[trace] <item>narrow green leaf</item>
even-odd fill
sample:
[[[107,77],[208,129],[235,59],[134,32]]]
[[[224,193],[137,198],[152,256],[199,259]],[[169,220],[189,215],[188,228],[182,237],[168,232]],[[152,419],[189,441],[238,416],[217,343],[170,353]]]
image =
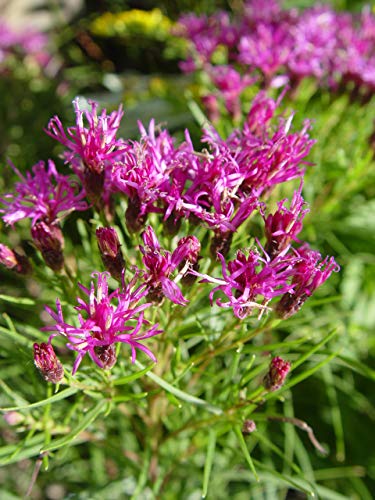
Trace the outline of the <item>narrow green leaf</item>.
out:
[[[25,305],[30,306],[37,305],[35,301],[29,298],[25,297],[15,297],[2,294],[0,294],[0,300],[1,300],[19,305]]]
[[[91,409],[72,431],[67,435],[61,438],[56,440],[52,440],[50,444],[46,448],[41,451],[41,453],[49,451],[53,451],[60,448],[71,444],[74,439],[83,431],[93,423],[99,414],[103,412],[107,403],[107,400],[100,400],[98,404]]]
[[[122,377],[118,379],[113,382],[113,385],[117,386],[118,385],[124,385],[134,381],[146,374],[149,371],[155,366],[155,362],[149,366],[146,367],[138,372]]]
[[[237,437],[242,451],[248,464],[250,469],[254,475],[256,481],[259,481],[259,478],[255,468],[254,464],[247,447],[246,442],[242,433],[241,429],[239,425],[236,425],[234,428],[235,433]]]
[[[149,371],[146,374],[146,376],[153,380],[155,383],[178,398],[183,400],[188,403],[204,407],[208,411],[217,415],[221,415],[223,413],[222,409],[211,404],[206,401],[199,398],[193,396],[174,387],[163,379],[153,373]],[[144,370],[144,366],[139,362],[135,360],[135,364],[141,369]]]
[[[12,411],[16,411],[26,409],[31,409],[44,406],[48,404],[57,402],[70,396],[78,392],[80,390],[74,387],[70,387],[50,397],[40,401],[31,404],[12,407],[4,408],[0,408],[0,411],[5,412]]]
[[[299,359],[292,364],[292,366],[291,370],[294,370],[304,362],[334,337],[339,333],[336,329],[331,332],[323,339],[311,349],[300,357]]]
[[[202,494],[202,498],[206,498],[208,491],[209,481],[211,473],[214,456],[215,452],[216,444],[216,431],[211,428],[209,432],[208,441],[206,460],[205,462],[203,480]]]

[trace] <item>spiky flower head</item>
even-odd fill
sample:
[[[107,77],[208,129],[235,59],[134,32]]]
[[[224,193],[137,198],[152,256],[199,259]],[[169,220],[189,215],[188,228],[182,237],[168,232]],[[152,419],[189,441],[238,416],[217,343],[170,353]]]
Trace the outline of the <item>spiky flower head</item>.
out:
[[[294,266],[292,282],[293,287],[283,295],[276,307],[276,313],[281,319],[286,319],[298,312],[304,303],[313,293],[320,286],[328,279],[333,272],[338,272],[340,268],[333,257],[326,257],[323,261],[320,253],[309,248],[308,244],[305,244],[296,251],[296,262]]]
[[[146,295],[147,291],[145,284],[136,287],[137,275],[127,286],[124,281],[121,288],[109,293],[108,286],[108,272],[99,273],[95,272],[91,275],[97,279],[97,286],[92,282],[89,290],[79,283],[79,287],[88,298],[87,302],[79,297],[77,299],[78,304],[75,308],[78,312],[78,326],[68,323],[64,319],[60,301],[56,300],[57,314],[46,305],[46,310],[56,322],[53,326],[44,327],[42,330],[56,332],[51,335],[50,339],[59,334],[67,339],[67,348],[76,351],[78,355],[73,366],[73,374],[76,372],[84,356],[88,353],[92,360],[101,368],[108,369],[114,365],[116,358],[114,343],[124,343],[130,346],[132,354],[132,363],[136,358],[136,349],[143,350],[153,361],[157,361],[154,354],[141,342],[162,332],[157,324],[150,327],[148,322],[144,317],[144,311],[152,304],[148,303],[140,303],[142,298]]]
[[[51,224],[75,210],[82,211],[87,209],[88,205],[83,199],[85,195],[84,191],[79,192],[77,182],[73,181],[67,176],[58,173],[53,161],[49,159],[47,168],[42,161],[32,167],[32,173],[28,172],[23,176],[16,167],[10,165],[22,182],[15,183],[15,193],[4,194],[0,201],[6,208],[0,210],[0,213],[5,213],[2,217],[6,223],[12,225],[16,222],[26,218],[31,218],[33,226],[37,221],[42,221]]]

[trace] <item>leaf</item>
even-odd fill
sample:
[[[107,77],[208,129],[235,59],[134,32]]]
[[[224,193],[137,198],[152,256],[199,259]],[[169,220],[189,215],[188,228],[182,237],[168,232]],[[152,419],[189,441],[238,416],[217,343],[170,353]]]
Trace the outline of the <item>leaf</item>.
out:
[[[203,480],[202,494],[202,498],[206,498],[208,490],[209,483],[212,467],[215,452],[216,444],[216,431],[211,428],[209,432],[208,441],[206,460],[205,462]]]
[[[0,408],[0,411],[5,412],[12,411],[16,411],[26,409],[31,409],[44,406],[51,403],[54,403],[63,399],[65,399],[79,391],[79,389],[72,387],[70,387],[50,397],[35,403],[24,405],[4,408]]]
[[[241,429],[239,425],[236,425],[234,428],[235,433],[238,439],[241,449],[250,468],[250,469],[254,475],[256,481],[259,481],[259,477],[257,473],[253,462],[246,444],[246,442],[242,433]]]
[[[221,415],[223,413],[222,409],[211,404],[202,399],[193,396],[174,387],[163,379],[151,372],[147,372],[146,375],[154,381],[158,385],[178,398],[192,404],[204,407],[208,411],[217,415]],[[135,364],[144,371],[144,366],[136,360]]]
[[[155,363],[150,364],[152,365],[146,367],[140,371],[120,378],[114,381],[113,385],[117,386],[118,385],[124,385],[134,381],[146,374],[149,371],[155,366]]]
[[[59,439],[53,441],[44,449],[40,452],[43,453],[49,451],[53,451],[67,445],[71,444],[74,439],[83,431],[88,427],[95,421],[99,414],[103,412],[107,403],[107,400],[100,400],[98,404],[91,409],[72,431],[67,435]]]
[[[0,294],[0,300],[3,300],[7,302],[14,303],[18,305],[25,305],[30,306],[37,305],[35,301],[29,298],[25,297],[16,297]]]

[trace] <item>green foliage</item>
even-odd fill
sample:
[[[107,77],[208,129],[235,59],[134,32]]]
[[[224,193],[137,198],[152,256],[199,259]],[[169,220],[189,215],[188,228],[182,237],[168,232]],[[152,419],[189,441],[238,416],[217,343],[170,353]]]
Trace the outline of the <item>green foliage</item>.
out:
[[[44,323],[43,304],[52,306],[59,295],[68,319],[73,315],[77,280],[88,286],[89,272],[102,266],[93,235],[100,218],[73,217],[64,226],[72,275],[55,276],[34,252],[35,277],[25,282],[4,270],[0,287],[0,333],[2,340],[0,363],[1,410],[0,489],[2,499],[24,497],[36,470],[31,498],[61,498],[94,499],[151,498],[267,499],[284,498],[289,488],[303,492],[307,497],[337,500],[348,498],[372,499],[371,481],[375,479],[374,434],[375,407],[369,396],[373,392],[375,345],[372,334],[375,324],[374,194],[375,178],[374,152],[369,145],[375,109],[375,99],[363,105],[351,101],[348,95],[332,95],[306,81],[295,96],[285,96],[283,107],[296,110],[295,123],[309,116],[313,121],[312,136],[317,140],[309,159],[315,165],[308,168],[304,191],[311,208],[302,237],[324,253],[335,254],[343,270],[314,295],[297,315],[282,323],[271,316],[234,323],[232,313],[209,307],[208,286],[183,290],[191,303],[182,313],[178,306],[163,307],[154,315],[166,333],[154,341],[159,363],[151,364],[144,356],[132,366],[125,346],[112,372],[102,371],[87,359],[74,377],[70,375],[73,355],[58,342],[66,371],[60,386],[53,387],[42,380],[32,363],[32,344],[47,339],[39,329]],[[73,88],[108,105],[123,101],[128,112],[122,136],[135,136],[137,117],[146,122],[152,115],[181,135],[185,126],[206,119],[196,99],[205,89],[205,82],[160,75],[141,77],[135,73],[103,78],[103,68],[96,68],[83,85]],[[59,100],[53,82],[37,87],[22,76],[12,78],[13,92],[1,104],[2,122],[8,132],[2,135],[2,149],[24,168],[40,158],[52,157],[50,139],[41,137],[40,131],[54,113],[71,114],[66,106],[67,96]],[[262,384],[271,357],[280,355],[291,361],[292,371],[282,389],[267,393]],[[121,230],[128,265],[135,262],[137,245],[124,228],[123,206],[118,205],[115,222]],[[26,228],[22,226],[17,237],[9,230],[4,231],[20,245],[28,238]],[[288,185],[275,194],[275,200],[290,195],[295,185]],[[250,434],[242,432],[245,420],[254,420],[257,429]],[[217,125],[224,135],[234,126],[227,118]],[[257,90],[254,86],[244,98],[244,111]],[[28,104],[15,107],[24,87]],[[78,69],[72,64],[72,75],[85,74],[84,64]],[[237,236],[236,243],[249,241],[245,230]],[[9,174],[4,175],[2,193],[10,184]],[[124,7],[124,2],[116,2],[117,12]],[[31,128],[28,113],[36,118]],[[2,80],[0,84],[5,89],[10,82]],[[336,2],[341,8],[350,2]],[[257,232],[256,220],[250,230]],[[192,2],[183,2],[190,10]]]

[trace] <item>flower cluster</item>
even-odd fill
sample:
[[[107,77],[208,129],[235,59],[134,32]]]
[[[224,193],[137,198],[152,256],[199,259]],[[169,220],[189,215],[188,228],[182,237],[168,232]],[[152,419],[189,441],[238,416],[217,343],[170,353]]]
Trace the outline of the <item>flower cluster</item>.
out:
[[[91,110],[82,111],[75,100],[76,126],[65,129],[57,116],[51,120],[47,133],[65,146],[64,157],[78,180],[59,174],[53,162],[36,164],[25,177],[13,167],[21,182],[16,183],[15,192],[1,197],[3,220],[10,225],[28,217],[32,220],[31,236],[47,265],[55,272],[65,272],[72,278],[64,264],[64,238],[60,220],[75,210],[93,210],[108,218],[105,227],[96,227],[96,241],[106,273],[94,272],[97,282],[88,289],[77,284],[88,300],[78,299],[76,322],[64,318],[60,301],[56,301],[57,312],[47,309],[56,324],[44,328],[52,333],[46,347],[40,347],[37,365],[43,373],[48,371],[53,357],[49,347],[53,338],[59,334],[66,339],[68,348],[78,353],[73,369],[74,373],[87,353],[100,368],[109,369],[115,364],[117,356],[116,343],[129,344],[134,362],[137,348],[155,360],[155,356],[142,342],[162,332],[150,319],[164,300],[172,302],[175,307],[189,307],[185,286],[194,298],[194,287],[205,287],[204,282],[216,285],[207,295],[212,304],[231,309],[236,317],[242,320],[256,312],[260,314],[272,310],[283,319],[294,315],[306,300],[338,267],[333,258],[323,258],[298,239],[307,208],[302,196],[302,179],[312,142],[308,134],[310,124],[307,120],[300,131],[291,131],[293,114],[287,117],[276,114],[282,98],[275,101],[262,92],[255,97],[243,126],[224,139],[212,126],[203,131],[202,139],[205,149],[196,152],[187,130],[184,142],[177,144],[167,131],[156,126],[153,119],[147,129],[140,123],[140,140],[126,140],[117,137],[122,115],[122,107],[108,115],[105,110],[98,114],[96,103],[91,103]],[[242,235],[249,230],[249,220],[258,213],[263,217],[264,241],[249,238],[233,257],[231,246],[235,234],[243,224],[248,224]],[[275,186],[294,179],[301,179],[289,205],[284,198],[272,214],[267,208],[267,201]],[[24,275],[30,269],[16,252],[3,245],[0,249],[0,263]],[[127,200],[127,209],[118,225],[128,228],[122,236],[110,223],[118,214],[111,210],[117,200]],[[122,252],[120,241],[131,242],[132,233],[142,231],[138,249]],[[161,240],[155,224],[157,220],[172,241]],[[109,292],[109,274],[122,285]],[[198,231],[197,235],[183,233],[181,238],[174,237],[188,227]],[[221,276],[215,276],[214,269],[218,260],[221,264]],[[131,274],[130,281],[127,285],[124,276]],[[201,273],[201,259],[205,264]],[[205,236],[199,241],[198,234]]]
[[[187,71],[202,69],[210,76],[216,92],[205,98],[210,114],[214,119],[217,93],[221,94],[228,110],[235,118],[239,104],[239,97],[247,81],[255,77],[260,78],[264,86],[272,86],[276,87],[287,84],[295,89],[305,77],[312,77],[321,85],[336,89],[349,84],[354,88],[354,93],[362,92],[365,99],[375,92],[375,78],[373,69],[375,62],[375,18],[369,9],[364,9],[361,15],[357,16],[344,12],[337,12],[328,6],[316,6],[300,11],[293,9],[282,9],[277,0],[248,0],[244,3],[242,12],[236,12],[232,20],[227,13],[219,12],[209,16],[186,15],[181,18],[176,33],[191,41],[191,50],[186,61],[181,64],[182,70]],[[228,66],[222,63],[223,46],[227,55]],[[216,67],[217,53],[221,53],[221,65]]]
[[[46,66],[50,60],[51,56],[47,47],[49,42],[48,37],[43,33],[30,30],[18,32],[14,30],[2,19],[0,19],[0,72],[4,71],[8,60],[11,56],[20,57],[18,56],[31,58],[35,64],[42,68]]]

